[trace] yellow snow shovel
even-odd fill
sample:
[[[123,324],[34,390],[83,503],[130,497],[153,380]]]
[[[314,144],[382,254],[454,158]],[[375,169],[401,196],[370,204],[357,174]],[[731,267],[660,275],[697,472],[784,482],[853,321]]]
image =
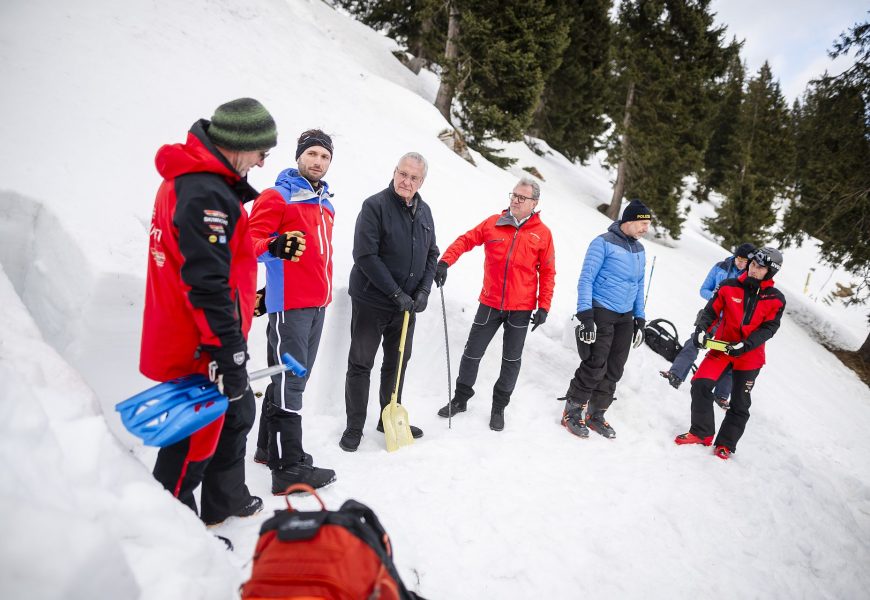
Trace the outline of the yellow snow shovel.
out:
[[[411,432],[408,414],[405,408],[397,402],[402,370],[405,343],[409,320],[410,312],[405,311],[399,346],[399,357],[396,382],[390,402],[382,411],[382,420],[385,436],[387,452],[393,452],[404,446],[411,445],[414,440]]]

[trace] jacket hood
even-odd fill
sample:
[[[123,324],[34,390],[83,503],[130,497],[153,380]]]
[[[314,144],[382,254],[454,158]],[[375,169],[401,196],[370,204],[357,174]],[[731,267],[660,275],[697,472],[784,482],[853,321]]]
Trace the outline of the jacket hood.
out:
[[[307,179],[300,175],[298,169],[294,168],[287,168],[280,172],[276,179],[275,184],[276,187],[282,187],[288,189],[292,193],[296,190],[307,190],[314,193],[313,185]],[[324,196],[331,196],[328,183],[324,180],[319,180],[324,190]]]
[[[230,183],[234,183],[242,179],[239,175],[219,152],[206,134],[210,121],[202,119],[192,125],[185,143],[179,144],[164,145],[157,152],[155,159],[156,168],[164,180],[172,180],[179,176],[192,173],[214,173],[227,178]]]
[[[639,241],[632,238],[630,238],[621,230],[619,221],[615,221],[608,227],[608,231],[609,231],[615,234],[619,237],[628,241]]]

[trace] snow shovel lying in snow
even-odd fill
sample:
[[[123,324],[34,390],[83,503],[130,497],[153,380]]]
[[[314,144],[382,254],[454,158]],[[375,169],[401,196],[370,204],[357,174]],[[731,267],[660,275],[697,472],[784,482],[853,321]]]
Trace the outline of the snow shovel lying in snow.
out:
[[[158,384],[116,405],[115,410],[121,414],[122,423],[130,433],[142,439],[145,445],[160,447],[171,445],[189,436],[217,419],[225,413],[229,404],[229,399],[219,391],[216,383],[202,374],[192,374]],[[249,380],[256,380],[288,371],[299,377],[304,377],[308,370],[289,354],[285,353],[281,356],[283,364],[262,369],[249,374]]]
[[[390,402],[382,411],[382,420],[385,436],[387,452],[392,452],[413,443],[413,437],[411,432],[408,414],[405,408],[397,402],[401,378],[405,343],[409,320],[410,312],[405,310],[399,346],[399,357],[396,382]]]

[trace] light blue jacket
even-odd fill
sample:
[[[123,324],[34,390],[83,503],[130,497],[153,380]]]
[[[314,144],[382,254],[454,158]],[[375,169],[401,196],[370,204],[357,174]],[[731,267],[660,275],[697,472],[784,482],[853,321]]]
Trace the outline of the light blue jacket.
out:
[[[735,278],[742,272],[735,264],[735,257],[731,256],[718,263],[711,268],[700,288],[700,295],[706,300],[710,300],[721,282],[726,279]]]
[[[625,235],[621,230],[618,222],[614,222],[605,233],[598,236],[590,244],[586,254],[578,283],[578,295],[577,308],[578,312],[597,307],[602,307],[618,313],[632,312],[634,317],[645,318],[643,303],[643,295],[645,276],[645,249],[639,241]]]

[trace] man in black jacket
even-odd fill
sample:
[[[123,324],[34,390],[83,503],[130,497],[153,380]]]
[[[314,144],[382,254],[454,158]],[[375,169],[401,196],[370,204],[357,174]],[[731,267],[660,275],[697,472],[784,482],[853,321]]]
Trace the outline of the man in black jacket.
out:
[[[404,312],[411,312],[405,344],[401,383],[411,354],[416,313],[425,311],[439,254],[431,211],[418,192],[427,175],[427,162],[421,154],[410,152],[401,157],[394,171],[393,178],[387,188],[365,200],[356,221],[353,252],[354,263],[350,275],[349,291],[352,301],[351,337],[345,391],[347,425],[339,444],[344,451],[353,452],[359,447],[366,418],[371,372],[379,345],[383,345],[384,353],[379,394],[381,410],[388,404],[396,379],[399,355],[398,350]],[[411,426],[412,437],[419,438],[424,434],[419,428]],[[378,431],[383,431],[383,425],[379,420]],[[402,390],[401,384],[398,392],[400,403]]]

